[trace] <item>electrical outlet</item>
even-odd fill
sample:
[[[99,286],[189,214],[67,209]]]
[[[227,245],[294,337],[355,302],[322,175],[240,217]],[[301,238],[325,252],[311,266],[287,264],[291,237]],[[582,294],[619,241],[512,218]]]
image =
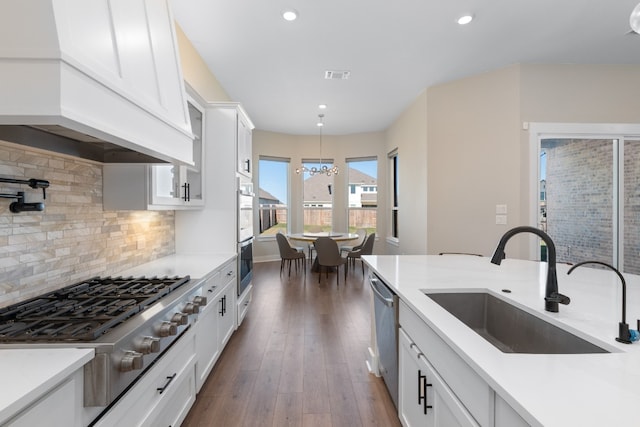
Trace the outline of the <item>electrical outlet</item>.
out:
[[[496,215],[495,219],[495,223],[498,225],[506,225],[507,223],[507,215]]]
[[[496,214],[507,214],[507,205],[505,204],[496,204]]]

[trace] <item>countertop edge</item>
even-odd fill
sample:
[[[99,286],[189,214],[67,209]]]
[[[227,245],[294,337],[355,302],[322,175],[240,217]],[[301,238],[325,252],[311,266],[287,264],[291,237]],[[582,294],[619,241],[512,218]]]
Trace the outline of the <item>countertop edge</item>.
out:
[[[5,367],[9,365],[16,366],[27,366],[23,363],[25,358],[33,358],[42,364],[51,363],[51,358],[64,358],[65,362],[58,362],[52,369],[52,373],[43,373],[41,379],[33,380],[31,385],[25,387],[14,399],[8,398],[6,402],[0,404],[0,424],[17,415],[65,380],[74,372],[94,358],[94,349],[76,348],[40,348],[36,349],[0,349],[0,361],[9,357],[9,361],[3,361],[0,366]],[[2,374],[5,381],[12,374]],[[12,369],[13,376],[20,375]]]

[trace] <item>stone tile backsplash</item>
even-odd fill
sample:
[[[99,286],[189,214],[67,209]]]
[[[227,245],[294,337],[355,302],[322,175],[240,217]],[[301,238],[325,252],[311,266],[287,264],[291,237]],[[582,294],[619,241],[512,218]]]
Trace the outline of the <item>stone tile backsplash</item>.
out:
[[[44,212],[10,213],[9,206],[12,200],[0,197],[0,307],[94,276],[114,275],[123,270],[154,259],[174,253],[174,211],[102,211],[102,164],[37,150],[0,141],[0,177],[19,179],[39,178],[51,182],[46,194]],[[0,193],[13,193],[24,190],[27,203],[42,201],[42,189],[32,189],[26,185],[0,183]]]

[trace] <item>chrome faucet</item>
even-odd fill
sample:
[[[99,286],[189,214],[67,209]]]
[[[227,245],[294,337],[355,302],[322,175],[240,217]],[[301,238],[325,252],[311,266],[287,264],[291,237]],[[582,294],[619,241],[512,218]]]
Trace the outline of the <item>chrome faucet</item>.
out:
[[[615,272],[620,279],[622,287],[622,320],[619,324],[619,333],[616,341],[627,344],[629,344],[638,339],[632,339],[632,334],[626,321],[626,283],[624,278],[620,272],[614,267],[606,263],[598,261],[585,261],[574,265],[568,270],[567,274],[571,274],[573,270],[585,264],[597,264],[608,268]],[[633,338],[637,338],[637,334],[636,336]],[[635,330],[633,334],[635,335]]]
[[[556,256],[555,245],[549,236],[541,230],[534,227],[526,226],[520,226],[507,231],[500,240],[491,260],[492,264],[500,265],[505,256],[504,250],[507,242],[512,237],[517,234],[525,232],[536,234],[546,243],[548,250],[548,261],[545,294],[545,310],[551,312],[558,312],[558,304],[568,305],[570,302],[570,298],[558,292],[556,265]]]

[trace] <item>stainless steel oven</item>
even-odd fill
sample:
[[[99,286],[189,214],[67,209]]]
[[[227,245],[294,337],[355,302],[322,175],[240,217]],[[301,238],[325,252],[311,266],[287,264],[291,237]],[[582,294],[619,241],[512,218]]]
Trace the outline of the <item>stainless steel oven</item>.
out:
[[[254,239],[253,232],[253,222],[254,218],[253,211],[253,205],[254,197],[252,179],[238,174],[238,273],[238,285],[237,289],[238,301],[244,300],[242,297],[251,282],[253,266],[253,243]]]
[[[246,241],[248,239],[253,237],[253,203],[254,199],[253,186],[251,179],[243,176],[239,176],[238,181],[238,243]]]
[[[253,237],[252,237],[238,244],[238,286],[238,290],[237,294],[239,298],[251,282],[253,267]]]

